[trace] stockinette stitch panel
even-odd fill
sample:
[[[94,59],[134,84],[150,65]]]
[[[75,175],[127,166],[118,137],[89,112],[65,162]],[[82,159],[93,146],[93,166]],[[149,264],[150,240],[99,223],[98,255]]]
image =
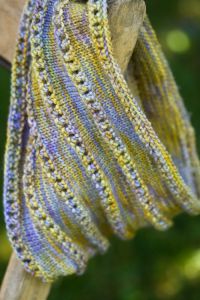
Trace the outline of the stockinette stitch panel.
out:
[[[85,5],[72,1],[54,0],[29,0],[24,10],[20,27],[12,73],[12,86],[5,161],[4,207],[8,236],[17,255],[26,269],[34,275],[50,282],[59,276],[75,273],[80,274],[84,272],[88,259],[98,252],[104,253],[109,246],[109,237],[113,234],[122,239],[131,239],[140,227],[152,226],[159,230],[165,230],[171,226],[173,217],[183,211],[195,216],[200,210],[198,183],[199,179],[199,161],[196,153],[194,132],[173,78],[150,23],[146,17],[140,32],[137,45],[132,58],[133,64],[133,73],[138,87],[139,97],[132,95],[118,65],[113,57],[111,39],[108,22],[107,0],[91,0]]]

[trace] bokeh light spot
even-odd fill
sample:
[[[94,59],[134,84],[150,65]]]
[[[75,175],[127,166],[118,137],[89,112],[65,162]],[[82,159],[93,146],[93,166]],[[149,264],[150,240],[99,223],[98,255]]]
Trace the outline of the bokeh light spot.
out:
[[[200,277],[200,250],[197,250],[192,253],[192,254],[185,262],[184,267],[183,265],[184,269],[185,276],[189,279],[194,279],[198,277]]]
[[[166,40],[167,45],[169,49],[173,52],[178,53],[182,53],[186,52],[190,49],[191,45],[190,39],[188,35],[184,31],[180,30],[176,29],[178,30],[172,30],[167,33]]]

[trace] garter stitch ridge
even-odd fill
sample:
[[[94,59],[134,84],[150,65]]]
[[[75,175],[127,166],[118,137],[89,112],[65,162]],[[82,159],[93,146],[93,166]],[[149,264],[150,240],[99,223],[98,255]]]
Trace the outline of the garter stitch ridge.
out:
[[[26,269],[34,275],[46,281],[52,281],[59,276],[84,272],[88,259],[98,252],[104,253],[109,245],[109,238],[113,233],[122,239],[131,239],[139,228],[152,225],[159,230],[165,230],[171,226],[173,217],[184,210],[193,216],[200,213],[199,189],[199,162],[196,151],[194,133],[175,82],[147,16],[140,31],[136,48],[133,54],[133,73],[138,87],[139,97],[132,95],[118,65],[113,56],[108,20],[106,0],[91,0],[85,5],[69,0],[29,0],[22,16],[12,71],[12,86],[5,162],[4,208],[8,236],[17,255]]]

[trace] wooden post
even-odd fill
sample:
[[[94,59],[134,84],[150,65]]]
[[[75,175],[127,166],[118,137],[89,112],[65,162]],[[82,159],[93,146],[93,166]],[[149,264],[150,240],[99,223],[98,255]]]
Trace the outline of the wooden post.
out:
[[[4,279],[0,295],[0,300],[41,300],[46,299],[50,290],[50,284],[46,284],[30,275],[25,271],[16,257],[15,254],[12,254]]]
[[[111,33],[112,37],[113,49],[115,57],[123,73],[125,73],[130,59],[132,55],[137,39],[139,30],[143,22],[146,10],[145,3],[143,0],[108,0],[109,10],[108,9]]]
[[[23,7],[25,3],[25,0],[0,0],[0,56],[11,62],[13,57],[15,47],[15,43],[19,22]]]
[[[134,48],[137,39],[138,31],[142,24],[145,12],[145,4],[143,0],[108,0],[109,8],[109,18],[113,44],[115,58],[116,58],[123,72],[126,73],[126,69]],[[46,300],[50,289],[50,284],[46,284],[33,277],[25,271],[16,257],[15,254],[12,254],[2,285],[0,293],[0,300]],[[25,0],[0,0],[0,55],[9,61],[12,61],[14,50],[17,29],[21,13]]]

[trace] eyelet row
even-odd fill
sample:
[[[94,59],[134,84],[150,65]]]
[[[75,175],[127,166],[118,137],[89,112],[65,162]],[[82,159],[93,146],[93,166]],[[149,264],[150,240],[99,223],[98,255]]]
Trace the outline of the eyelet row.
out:
[[[102,202],[104,207],[109,215],[113,217],[113,223],[117,231],[117,233],[124,236],[124,231],[122,231],[122,221],[116,216],[115,208],[115,204],[110,195],[108,185],[107,187],[106,182],[103,178],[103,173],[99,169],[94,159],[84,145],[82,140],[78,132],[74,127],[66,118],[63,114],[58,101],[57,101],[53,91],[50,86],[48,80],[47,72],[46,72],[43,59],[42,60],[43,55],[41,47],[37,47],[40,39],[38,35],[39,30],[37,26],[33,29],[36,30],[36,39],[35,38],[35,33],[32,37],[32,42],[36,53],[40,56],[39,61],[37,58],[36,64],[39,71],[39,81],[47,99],[48,100],[44,102],[49,104],[50,111],[55,117],[55,121],[61,130],[67,137],[68,142],[74,147],[75,147],[76,151],[80,156],[87,170],[91,176],[92,180],[95,182],[95,186],[98,190],[100,195],[103,200]],[[69,64],[71,67],[71,71],[75,74],[79,71],[73,64],[74,61],[71,55],[68,59]],[[83,82],[84,78],[82,78],[79,73],[78,83],[82,86],[82,93],[87,94],[87,87],[84,86]],[[62,39],[62,46],[65,50],[69,48],[65,46],[69,43],[63,43]],[[109,206],[105,205],[110,202]],[[37,46],[35,43],[37,38]],[[92,171],[95,169],[95,172]]]
[[[90,19],[91,25],[96,34],[93,34],[94,44],[97,48],[101,58],[103,66],[109,74],[116,92],[119,96],[131,121],[135,124],[134,128],[140,139],[144,144],[148,152],[153,158],[156,163],[160,173],[167,184],[171,193],[174,197],[176,202],[185,210],[192,214],[196,214],[200,209],[200,204],[196,198],[191,193],[184,183],[178,172],[165,148],[160,142],[157,136],[153,130],[149,121],[144,116],[137,104],[130,94],[128,87],[119,68],[115,63],[113,57],[111,40],[108,25],[109,24],[104,22],[104,26],[95,26],[96,22],[96,16],[94,13],[94,9],[90,9]],[[107,9],[105,1],[98,1],[98,22],[100,16],[106,20],[107,20]],[[98,42],[106,39],[106,43],[102,49],[102,42]],[[90,1],[90,6],[93,7],[92,1]],[[148,142],[153,139],[153,144]],[[104,34],[105,39],[102,38]],[[105,51],[109,54],[107,56]]]
[[[100,104],[96,99],[89,82],[88,83],[87,78],[84,73],[77,58],[75,57],[73,49],[66,32],[64,24],[62,9],[60,5],[59,8],[60,13],[56,14],[55,21],[55,25],[58,31],[58,40],[61,35],[63,40],[59,40],[59,45],[62,52],[67,69],[80,94],[82,99],[92,113],[95,122],[102,135],[106,140],[114,153],[117,160],[130,184],[134,190],[137,198],[144,211],[146,216],[150,222],[160,229],[162,228],[163,224],[165,221],[164,229],[171,224],[159,211],[154,204],[151,199],[147,189],[144,185],[139,178],[139,175],[135,172],[137,179],[131,177],[131,172],[130,174],[129,169],[135,170],[136,168],[131,159],[127,151],[119,137],[117,137],[111,125],[107,119],[107,117]],[[66,53],[69,58],[73,54],[73,66],[75,66],[76,70],[79,70],[78,75],[73,73],[71,65],[69,64],[69,60],[65,61]],[[67,50],[63,49],[62,46],[64,40],[66,40],[66,43],[70,45]],[[82,93],[82,89],[83,85],[87,91],[87,95],[86,96]],[[135,180],[140,181],[140,187],[136,187]],[[81,73],[82,81],[80,85],[79,78]],[[123,149],[119,152],[118,148]],[[96,20],[94,24],[97,24]],[[96,5],[95,10],[97,11]],[[98,26],[101,27],[100,23]],[[155,211],[157,213],[154,215]],[[161,222],[162,219],[164,222]]]
[[[37,147],[36,151],[41,162],[42,167],[46,168],[48,172],[47,171],[47,176],[51,178],[54,184],[55,190],[58,191],[64,200],[67,206],[71,211],[75,218],[75,219],[80,226],[80,228],[91,243],[98,247],[101,252],[105,252],[108,247],[108,241],[103,237],[94,223],[87,208],[79,201],[69,189],[65,181],[58,173],[55,168],[53,163],[53,159],[51,159],[46,151],[44,146],[38,138],[36,143]],[[36,127],[34,119],[33,110],[32,106],[30,92],[31,94],[31,88],[29,83],[28,88],[28,97],[27,97],[29,105],[28,113],[29,119],[29,123],[31,128]]]
[[[28,37],[29,33],[30,19],[33,9],[33,1],[29,1],[27,5],[21,22],[15,57],[12,70],[12,79],[11,102],[11,108],[8,127],[8,137],[6,153],[6,174],[5,197],[4,206],[5,204],[5,215],[8,233],[9,238],[18,256],[21,260],[26,270],[31,273],[41,278],[47,277],[49,281],[51,280],[36,263],[35,260],[29,250],[24,243],[20,235],[20,217],[19,198],[18,194],[19,190],[19,178],[18,171],[21,153],[22,133],[24,129],[24,122],[25,118],[24,114],[25,106],[25,97],[26,93],[25,89],[26,85],[27,65],[27,61],[29,53]]]
[[[26,202],[32,214],[32,216],[42,224],[43,228],[46,233],[51,232],[55,239],[59,241],[62,245],[64,251],[66,251],[70,256],[77,264],[78,273],[82,273],[85,267],[87,260],[85,254],[81,253],[81,252],[70,240],[59,228],[47,214],[43,210],[40,204],[36,201],[32,186],[32,180],[34,176],[32,169],[32,162],[34,155],[35,150],[30,148],[29,150],[30,152],[29,159],[26,165],[24,180],[25,185],[26,197],[30,200]],[[44,6],[41,13],[41,8],[39,14],[36,13],[37,25],[33,22],[34,25],[32,29],[32,47],[33,45],[33,39],[36,43],[40,44],[40,26],[42,26],[44,20],[45,8],[45,2],[39,4]],[[33,121],[29,116],[29,120],[31,127],[30,135],[32,133],[34,140],[36,134],[34,130],[36,126],[33,126]],[[40,51],[39,53],[36,46],[36,55],[40,55]],[[44,78],[44,85],[47,85],[46,78]],[[40,69],[40,72],[44,72],[46,70]],[[33,139],[31,145],[34,145],[34,141]],[[30,114],[31,109],[29,109]],[[34,38],[36,34],[36,38]]]
[[[68,63],[69,71],[74,77],[74,80],[77,85],[79,85],[79,94],[84,95],[90,105],[94,105],[95,114],[96,112],[97,114],[100,108],[95,106],[96,105],[93,100],[93,95],[92,98],[89,89],[89,85],[85,84],[86,79],[84,74],[80,70],[80,66],[76,63],[76,59],[69,40],[65,38],[66,34],[63,30],[64,24],[62,19],[57,22],[58,18],[62,13],[62,5],[58,5],[60,6],[55,9],[55,23],[57,31],[56,35],[60,42],[61,48],[63,52],[63,57],[65,62]],[[90,153],[85,149],[89,155],[86,159],[90,161],[91,160],[93,164],[93,170],[95,167],[95,173],[98,174],[98,180],[95,181],[95,186],[97,189],[101,198],[101,202],[106,213],[108,219],[115,233],[123,238],[129,238],[130,234],[129,231],[123,229],[124,225],[122,224],[124,223],[116,209],[116,204],[114,199],[112,199],[112,195],[110,189],[106,183],[106,179],[103,173],[97,166],[91,153]],[[62,47],[63,40],[66,40],[66,42],[69,46],[66,52]],[[91,179],[95,179],[94,174],[88,173],[91,175]],[[90,172],[90,166],[86,166],[88,171]],[[103,121],[102,117],[100,121]],[[83,162],[85,163],[85,158]]]
[[[68,255],[70,259],[75,262],[78,274],[84,271],[86,265],[87,259],[85,255],[81,249],[80,251],[68,236],[63,232],[57,224],[55,224],[51,217],[45,212],[40,204],[37,200],[34,191],[33,184],[34,180],[33,165],[32,165],[35,158],[35,150],[32,145],[34,144],[34,133],[31,131],[32,141],[29,141],[29,152],[24,173],[23,179],[25,196],[26,200],[26,204],[29,209],[33,219],[38,223],[39,223],[43,230],[46,234],[46,237],[48,240],[51,234],[51,239],[54,238],[56,242],[59,242],[62,246],[63,251]]]

